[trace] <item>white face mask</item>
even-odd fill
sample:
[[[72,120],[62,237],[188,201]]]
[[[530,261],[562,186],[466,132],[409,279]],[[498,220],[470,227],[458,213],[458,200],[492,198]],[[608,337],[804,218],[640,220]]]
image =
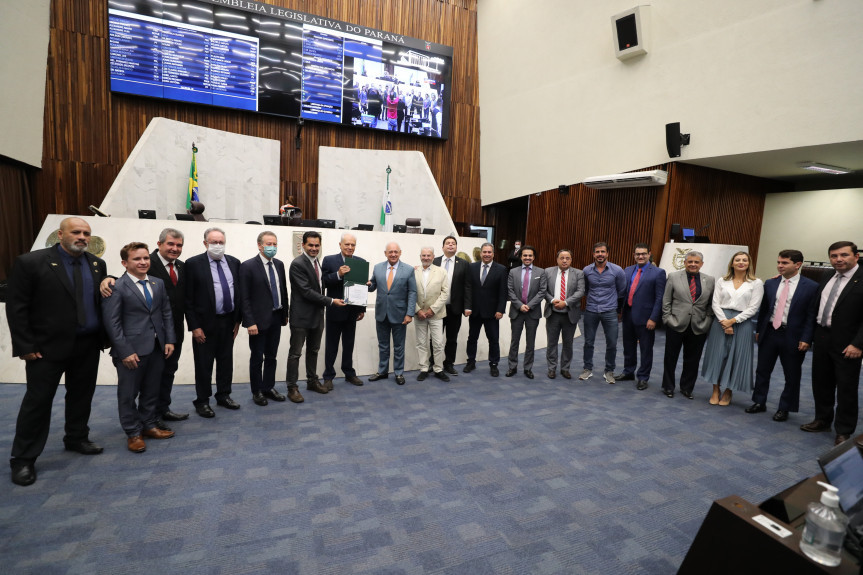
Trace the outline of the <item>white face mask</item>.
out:
[[[219,260],[221,259],[225,252],[225,244],[208,244],[207,252],[212,259]]]

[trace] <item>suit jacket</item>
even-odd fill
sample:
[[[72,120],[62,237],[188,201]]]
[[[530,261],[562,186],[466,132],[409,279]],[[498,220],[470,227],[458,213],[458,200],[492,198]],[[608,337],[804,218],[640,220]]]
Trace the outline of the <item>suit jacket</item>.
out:
[[[291,285],[290,306],[291,310],[290,317],[290,325],[306,329],[316,329],[322,326],[325,307],[331,305],[333,298],[324,295],[322,280],[320,284],[314,266],[305,253],[302,253],[292,261],[289,271],[289,280]],[[321,270],[321,278],[323,281],[323,271]]]
[[[103,322],[109,338],[112,343],[111,356],[120,359],[128,357],[134,353],[141,357],[148,355],[154,351],[156,338],[162,346],[175,343],[174,325],[169,301],[164,283],[160,279],[148,276],[148,288],[152,297],[152,305],[148,308],[144,295],[136,285],[138,280],[126,273],[117,280],[110,296],[102,300]]]
[[[23,254],[16,258],[9,279],[6,310],[12,343],[12,355],[18,357],[39,351],[45,359],[62,360],[69,358],[73,352],[78,323],[74,287],[69,279],[56,246]],[[94,288],[92,295],[96,312],[100,313],[98,285],[106,276],[106,266],[103,260],[86,252],[79,257],[87,258],[82,264],[91,272]]]
[[[644,267],[634,294],[631,310],[633,325],[645,325],[649,319],[659,323],[662,317],[662,302],[667,281],[665,270],[656,266],[648,262]],[[624,307],[628,306],[627,300],[632,279],[637,269],[637,265],[631,265],[624,270],[627,289],[623,302]]]
[[[465,309],[468,309],[472,301],[471,294],[472,284],[467,278],[469,271],[469,262],[460,257],[454,257],[454,266],[449,298],[450,298],[450,307],[459,313],[463,313]],[[433,260],[433,264],[442,268],[443,256],[439,256]]]
[[[344,279],[338,277],[338,269],[344,264],[344,258],[341,253],[323,257],[322,266],[322,278],[326,291],[326,295],[334,299],[344,299]],[[346,306],[331,306],[327,311],[326,317],[328,321],[356,321],[360,313],[366,312],[366,306],[348,305]],[[351,256],[355,259],[364,262],[364,259],[356,256]]]
[[[377,291],[375,310],[375,319],[379,322],[387,321],[391,323],[401,324],[406,316],[414,317],[417,297],[417,289],[413,267],[400,260],[390,290],[386,289],[389,262],[385,261],[374,265],[369,291]]]
[[[520,308],[523,303],[522,299],[523,271],[521,267],[512,268],[509,273],[507,282],[508,296],[510,301],[509,318],[516,318],[521,313],[526,313],[531,319],[539,319],[542,315],[541,303],[545,297],[547,289],[546,275],[544,270],[535,265],[531,267],[530,284],[528,289],[527,304],[531,309],[527,312],[521,312]]]
[[[786,328],[792,336],[793,342],[803,342],[811,344],[813,336],[815,323],[815,316],[818,310],[818,301],[816,297],[819,290],[818,283],[801,275],[790,304]],[[756,321],[756,333],[763,333],[772,322],[771,318],[778,296],[778,291],[782,283],[782,276],[766,280],[764,287],[764,294]]]
[[[832,339],[839,352],[849,344],[863,350],[863,266],[860,266],[855,274],[850,278],[835,302],[831,315],[831,323]],[[816,298],[816,320],[822,292],[832,276],[828,276],[820,284]]]
[[[215,330],[216,300],[214,282],[211,273],[209,259],[206,252],[192,257],[187,260],[184,268],[186,272],[185,285],[185,307],[186,319],[189,332],[201,328],[206,334]],[[233,278],[234,287],[232,316],[235,323],[240,323],[241,315],[238,303],[239,299],[240,261],[234,257],[226,254],[222,257],[227,262]]]
[[[159,256],[158,250],[154,250],[151,255],[150,262],[149,276],[155,277],[161,279],[165,287],[170,303],[172,315],[174,321],[175,343],[180,344],[184,341],[185,289],[185,280],[184,263],[178,259],[174,263],[174,267],[178,280],[176,287],[171,280],[169,272],[163,264]]]
[[[694,334],[706,334],[711,326],[713,316],[712,301],[715,282],[713,277],[699,272],[702,291],[697,300],[692,302],[687,273],[684,269],[668,275],[662,300],[662,321],[669,328],[682,333],[691,325]]]
[[[489,268],[485,283],[481,283],[482,261],[476,261],[469,265],[468,279],[471,284],[471,305],[466,305],[466,310],[470,309],[472,313],[482,319],[491,319],[497,313],[505,313],[507,297],[507,282],[508,268],[496,262],[492,262]]]
[[[420,265],[415,271],[415,280],[417,291],[417,297],[415,307],[416,311],[425,310],[431,310],[434,314],[431,319],[441,319],[446,317],[446,301],[448,297],[449,290],[448,283],[448,275],[445,270],[435,265],[429,266],[429,277],[428,284],[424,286],[423,279],[423,269]]]
[[[565,302],[567,306],[566,310],[570,323],[574,324],[578,322],[581,316],[581,300],[584,296],[585,292],[585,285],[584,274],[581,270],[571,267],[567,269],[566,282],[566,287]],[[545,269],[547,289],[545,295],[546,304],[543,317],[548,318],[553,312],[552,300],[559,299],[560,293],[560,288],[557,282],[558,270],[558,266],[553,266]]]
[[[259,330],[265,330],[270,328],[274,317],[272,292],[269,283],[269,272],[258,255],[242,263],[240,267],[240,305],[243,327],[257,326]],[[287,285],[284,262],[273,257],[272,261],[279,284],[279,294],[281,305],[278,316],[280,325],[286,325],[289,314],[289,303],[287,291]]]

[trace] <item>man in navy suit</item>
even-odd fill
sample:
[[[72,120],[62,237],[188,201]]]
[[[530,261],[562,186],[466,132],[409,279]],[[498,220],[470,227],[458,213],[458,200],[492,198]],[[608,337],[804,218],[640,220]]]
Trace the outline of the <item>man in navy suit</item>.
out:
[[[533,265],[536,254],[534,246],[526,245],[521,250],[522,265],[511,269],[507,281],[507,291],[510,302],[509,313],[511,324],[511,343],[508,358],[508,369],[505,377],[512,377],[517,372],[519,344],[522,332],[526,327],[526,346],[524,358],[524,375],[529,379],[535,379],[532,370],[534,358],[534,346],[536,333],[542,313],[541,303],[544,299],[547,288],[546,276],[543,269]]]
[[[435,258],[432,263],[448,272],[448,299],[446,305],[446,315],[443,319],[443,325],[445,337],[443,368],[445,372],[451,375],[457,375],[458,373],[454,366],[458,344],[458,337],[463,315],[465,315],[466,302],[471,301],[471,282],[467,279],[469,265],[469,261],[456,256],[457,248],[457,239],[453,236],[447,236],[442,243],[443,255]]]
[[[239,288],[238,290],[240,260],[225,253],[226,236],[220,228],[208,228],[204,233],[204,245],[206,253],[194,256],[186,261],[186,317],[188,329],[192,331],[196,396],[194,403],[196,411],[201,417],[212,418],[215,414],[209,404],[209,399],[212,394],[212,377],[214,362],[216,366],[216,400],[218,405],[233,410],[239,409],[241,405],[230,397],[233,367],[233,343],[240,325]]]
[[[333,380],[335,376],[335,361],[338,354],[340,340],[342,353],[341,368],[347,382],[357,386],[363,386],[363,381],[357,377],[352,361],[356,330],[356,323],[364,318],[366,306],[347,305],[343,307],[329,307],[326,313],[325,368],[323,374],[325,388],[329,391],[333,389]],[[366,261],[354,255],[356,244],[356,236],[346,232],[342,234],[339,244],[340,253],[324,257],[322,264],[323,281],[328,296],[337,299],[344,299],[344,276],[351,271],[345,263],[346,258],[353,258],[359,261]]]
[[[499,321],[503,316],[507,300],[507,279],[508,271],[506,267],[493,261],[494,255],[494,246],[486,241],[480,248],[481,261],[470,263],[468,278],[471,283],[470,297],[465,303],[465,313],[469,318],[469,335],[466,348],[467,356],[467,363],[463,371],[468,374],[476,369],[476,359],[477,347],[480,330],[484,329],[489,347],[488,356],[491,376],[495,377],[499,375],[498,364],[500,357],[499,332]]]
[[[624,358],[624,368],[622,373],[613,377],[618,381],[637,379],[636,389],[641,390],[647,389],[653,361],[653,350],[655,339],[655,330],[662,316],[662,303],[666,282],[666,271],[650,263],[651,254],[647,243],[637,243],[634,249],[634,257],[636,264],[628,267],[624,271],[627,288],[626,295],[623,301],[622,318]],[[636,372],[638,349],[641,355],[641,363]]]
[[[386,261],[375,265],[369,285],[369,292],[377,291],[375,311],[377,337],[379,346],[379,366],[377,372],[369,378],[370,382],[388,378],[390,353],[390,340],[392,336],[393,356],[393,368],[397,385],[404,385],[404,350],[407,325],[412,321],[415,311],[417,292],[414,268],[400,261],[401,250],[397,242],[389,242],[385,249]]]
[[[758,344],[758,361],[756,371],[755,386],[752,396],[753,404],[744,410],[748,413],[765,412],[771,374],[778,357],[785,375],[785,384],[773,421],[786,421],[790,412],[797,412],[799,407],[799,391],[804,357],[812,342],[815,323],[817,282],[801,276],[799,272],[803,262],[803,253],[797,250],[783,250],[778,254],[777,266],[780,276],[765,281],[764,294],[757,319],[756,330],[756,340]]]
[[[150,267],[150,256],[148,246],[137,241],[123,247],[120,252],[121,262],[127,272],[115,282],[111,295],[102,300],[103,320],[106,331],[112,343],[111,355],[118,374],[118,407],[120,423],[127,436],[127,449],[138,454],[147,448],[143,438],[166,439],[174,436],[174,432],[160,429],[156,425],[158,418],[156,410],[165,358],[170,357],[174,350],[174,326],[169,300],[162,280],[146,275]]]
[[[287,322],[289,311],[286,276],[284,263],[275,257],[278,243],[276,235],[268,230],[259,234],[257,238],[258,255],[242,263],[240,267],[240,305],[242,316],[242,324],[248,330],[250,353],[249,367],[250,373],[250,385],[254,403],[260,406],[268,405],[268,398],[281,402],[286,398],[274,388],[277,363],[277,355],[282,328]]]

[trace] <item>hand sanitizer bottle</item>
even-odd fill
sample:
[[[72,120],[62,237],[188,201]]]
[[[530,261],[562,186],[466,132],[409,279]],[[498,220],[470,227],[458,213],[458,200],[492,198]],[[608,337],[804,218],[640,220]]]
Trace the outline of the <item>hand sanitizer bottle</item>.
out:
[[[826,566],[836,566],[840,564],[842,547],[848,524],[848,518],[839,508],[839,498],[837,494],[837,488],[824,482],[817,483],[826,489],[821,496],[820,503],[816,502],[809,503],[804,528],[800,542],[800,546],[805,555],[814,561]]]

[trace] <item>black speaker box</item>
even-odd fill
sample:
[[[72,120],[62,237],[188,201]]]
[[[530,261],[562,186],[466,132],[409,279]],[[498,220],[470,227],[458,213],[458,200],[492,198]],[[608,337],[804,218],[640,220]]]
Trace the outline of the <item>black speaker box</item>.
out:
[[[680,157],[681,151],[680,122],[675,122],[666,124],[666,145],[668,154],[670,158]]]
[[[671,238],[675,238],[679,236],[681,231],[681,227],[679,223],[673,223],[671,227],[671,232],[670,234]]]

